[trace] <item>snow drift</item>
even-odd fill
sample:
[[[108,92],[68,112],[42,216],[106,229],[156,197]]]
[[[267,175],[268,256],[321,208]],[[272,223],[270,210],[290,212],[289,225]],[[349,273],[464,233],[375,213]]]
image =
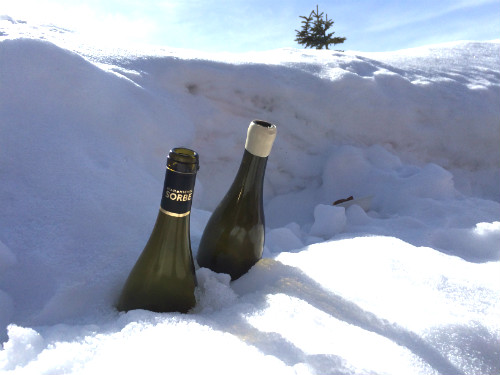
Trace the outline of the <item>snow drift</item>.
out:
[[[396,374],[494,374],[500,371],[499,281],[500,247],[500,42],[462,42],[387,53],[281,50],[250,54],[207,54],[149,46],[140,48],[98,48],[79,41],[76,35],[52,26],[30,25],[5,16],[0,19],[0,336],[0,369],[6,373],[94,373],[98,371],[163,373],[169,369],[185,372],[243,373],[314,374],[387,373]],[[182,145],[199,151],[201,166],[196,186],[191,229],[194,253],[211,210],[223,196],[240,162],[247,125],[255,117],[276,123],[279,134],[268,163],[265,183],[266,243],[264,259],[238,281],[198,268],[198,306],[189,314],[158,314],[139,310],[120,315],[113,307],[117,294],[149,235],[158,208],[167,150]],[[366,198],[366,205],[332,206],[333,201],[350,196]]]

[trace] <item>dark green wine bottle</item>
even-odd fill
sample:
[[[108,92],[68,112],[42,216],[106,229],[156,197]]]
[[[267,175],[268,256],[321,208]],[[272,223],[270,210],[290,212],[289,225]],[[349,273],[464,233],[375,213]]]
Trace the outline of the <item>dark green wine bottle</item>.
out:
[[[237,174],[230,188],[211,216],[204,231],[198,248],[197,259],[199,266],[208,268],[216,272],[229,274],[234,281],[244,274],[262,257],[265,235],[265,222],[262,197],[264,176],[267,162],[277,131],[276,126],[265,121],[255,120],[249,125],[244,154]]]
[[[197,284],[191,248],[190,235],[190,213],[196,174],[199,167],[199,158],[196,152],[186,148],[175,148],[170,151],[167,161],[167,168],[160,208],[153,230],[147,243],[126,281],[117,305],[118,311],[127,311],[135,309],[144,309],[159,312],[186,312],[196,305],[194,291]]]

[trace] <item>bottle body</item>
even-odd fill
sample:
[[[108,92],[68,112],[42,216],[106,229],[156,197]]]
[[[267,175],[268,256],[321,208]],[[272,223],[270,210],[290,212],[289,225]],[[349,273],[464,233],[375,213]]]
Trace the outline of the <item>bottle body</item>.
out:
[[[266,129],[258,129],[259,134],[256,138],[249,130],[247,142],[241,164],[234,180],[228,191],[211,216],[202,235],[197,255],[197,261],[200,267],[207,267],[216,272],[229,274],[233,280],[238,278],[247,272],[262,256],[265,237],[265,219],[262,200],[264,175],[271,146],[276,134],[276,127],[269,123],[253,121],[249,127],[256,126]],[[267,144],[268,150],[263,152],[261,147],[254,145],[257,137],[257,143],[261,144],[260,136],[264,138],[263,142]]]
[[[157,312],[170,312],[175,311],[186,312],[196,304],[194,290],[196,286],[196,279],[191,249],[190,234],[190,212],[196,172],[198,168],[198,156],[194,151],[183,148],[172,149],[169,155],[160,209],[153,230],[145,247],[131,271],[125,283],[117,305],[117,310],[124,311],[136,309],[145,309]]]

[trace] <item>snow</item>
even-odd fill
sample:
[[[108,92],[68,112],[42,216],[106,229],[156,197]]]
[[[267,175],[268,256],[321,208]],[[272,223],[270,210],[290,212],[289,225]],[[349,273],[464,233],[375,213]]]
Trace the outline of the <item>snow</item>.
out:
[[[384,53],[316,51],[288,49],[246,54],[213,54],[162,47],[90,44],[76,34],[52,25],[36,25],[0,16],[0,318],[0,372],[7,374],[182,373],[254,374],[259,372],[284,374],[498,374],[500,370],[500,41],[466,41]],[[118,312],[112,307],[124,281],[147,240],[157,213],[168,149],[183,145],[199,151],[200,163],[191,218],[191,234],[194,254],[207,220],[234,177],[242,155],[247,126],[255,118],[275,122],[279,132],[268,163],[265,181],[266,246],[263,259],[241,278],[231,283],[229,276],[198,268],[197,306],[189,313]],[[331,202],[351,196],[357,200],[334,207]]]

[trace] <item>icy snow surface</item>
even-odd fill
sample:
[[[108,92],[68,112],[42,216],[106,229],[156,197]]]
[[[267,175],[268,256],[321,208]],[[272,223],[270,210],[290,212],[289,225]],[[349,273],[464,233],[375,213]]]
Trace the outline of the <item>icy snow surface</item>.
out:
[[[148,374],[500,374],[500,42],[462,42],[384,53],[312,51],[290,49],[244,54],[210,54],[152,46],[112,46],[87,43],[71,32],[52,25],[34,25],[6,16],[0,16],[0,292],[0,372],[8,374],[92,374],[103,373]],[[247,126],[252,119],[269,120],[278,126],[278,136],[269,159],[265,182],[266,244],[264,258],[238,281],[198,268],[198,305],[188,314],[135,311],[119,314],[112,305],[150,233],[158,209],[168,149],[180,145],[198,150],[201,162],[191,220],[191,235],[195,254],[206,220],[231,183],[241,158]],[[350,196],[367,198],[352,205],[332,206],[332,202]]]

